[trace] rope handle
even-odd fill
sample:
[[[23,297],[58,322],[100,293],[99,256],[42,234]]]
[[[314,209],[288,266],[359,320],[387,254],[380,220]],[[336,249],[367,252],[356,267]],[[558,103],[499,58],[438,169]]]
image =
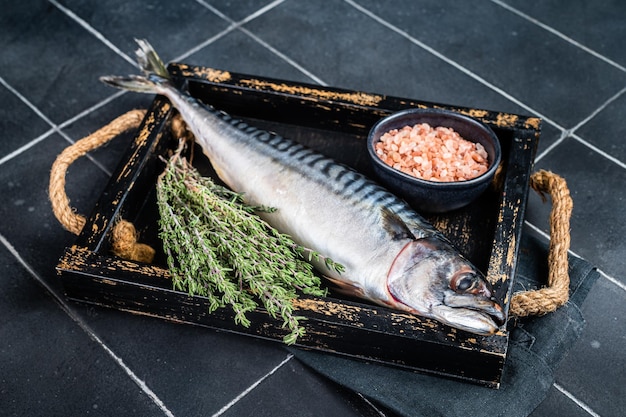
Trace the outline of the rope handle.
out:
[[[86,218],[82,215],[77,213],[70,205],[69,199],[65,191],[65,181],[67,170],[72,163],[89,152],[105,144],[125,131],[138,127],[146,114],[146,110],[132,110],[120,116],[99,130],[67,147],[57,157],[51,168],[49,188],[49,197],[51,201],[53,212],[57,219],[65,229],[76,235],[80,234],[86,222]],[[125,259],[151,263],[154,257],[155,251],[150,246],[137,242],[138,234],[133,224],[121,218],[115,225],[112,232],[112,249],[113,253]]]
[[[531,176],[531,187],[546,201],[546,193],[550,194],[552,201],[552,207],[549,220],[550,226],[550,240],[548,254],[548,265],[549,269],[547,286],[539,289],[519,292],[513,295],[510,307],[510,314],[521,317],[546,314],[554,311],[569,300],[569,289],[568,252],[570,245],[570,222],[573,206],[573,202],[568,188],[565,179],[549,171],[540,170]]]
[[[545,193],[549,193],[552,199],[553,205],[550,216],[550,241],[548,257],[549,268],[548,285],[540,289],[515,293],[511,299],[510,313],[519,317],[544,314],[554,311],[569,299],[569,281],[567,253],[570,245],[569,223],[572,209],[572,201],[565,180],[556,174],[541,170],[531,175],[531,187],[540,194],[545,201]],[[106,143],[124,131],[138,128],[146,113],[146,110],[134,110],[122,115],[92,134],[72,144],[59,155],[52,166],[50,177],[49,194],[54,214],[64,228],[78,236],[86,222],[85,217],[76,213],[71,206],[65,190],[65,179],[68,168],[78,158]],[[137,242],[137,233],[135,227],[128,221],[121,219],[115,225],[112,234],[112,250],[114,254],[126,259],[151,263],[155,250],[147,245]],[[190,134],[179,115],[172,120],[172,129],[175,135],[189,139]]]

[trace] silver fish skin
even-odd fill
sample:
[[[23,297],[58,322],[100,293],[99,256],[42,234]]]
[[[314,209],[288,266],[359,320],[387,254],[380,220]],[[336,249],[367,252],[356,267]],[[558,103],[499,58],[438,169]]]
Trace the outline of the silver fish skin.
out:
[[[493,297],[491,287],[482,274],[452,246],[445,237],[400,199],[361,174],[293,141],[256,128],[198,101],[172,84],[164,64],[147,41],[138,40],[137,58],[144,75],[123,77],[111,76],[101,77],[101,81],[118,88],[166,96],[180,113],[222,181],[235,191],[242,193],[247,203],[274,207],[278,210],[263,215],[266,221],[281,232],[289,235],[299,244],[326,256],[346,267],[342,273],[329,269],[321,262],[314,265],[320,272],[344,291],[381,305],[435,319],[450,326],[481,335],[494,334],[505,321],[503,310]]]

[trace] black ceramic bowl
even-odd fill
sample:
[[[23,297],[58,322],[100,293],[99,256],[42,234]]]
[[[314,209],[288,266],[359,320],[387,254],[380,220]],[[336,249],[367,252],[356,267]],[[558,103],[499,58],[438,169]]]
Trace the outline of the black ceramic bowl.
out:
[[[374,168],[374,172],[380,183],[400,197],[404,199],[417,210],[426,212],[439,213],[450,211],[460,208],[472,202],[487,189],[493,178],[501,159],[501,148],[498,138],[490,128],[482,123],[470,117],[454,112],[435,109],[409,109],[395,113],[380,120],[371,128],[368,138],[368,152]],[[482,144],[488,154],[489,169],[481,175],[470,180],[450,182],[439,182],[420,179],[402,172],[384,163],[380,157],[376,154],[375,145],[383,134],[393,129],[400,129],[405,126],[412,126],[421,123],[427,123],[433,127],[441,126],[451,128],[461,135],[464,139]]]

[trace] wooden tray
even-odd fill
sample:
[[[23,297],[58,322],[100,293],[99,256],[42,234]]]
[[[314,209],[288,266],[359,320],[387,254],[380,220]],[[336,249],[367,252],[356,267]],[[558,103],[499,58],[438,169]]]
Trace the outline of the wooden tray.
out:
[[[371,125],[387,114],[408,107],[435,107],[453,110],[475,117],[492,127],[500,139],[503,150],[502,173],[487,192],[471,205],[452,213],[425,216],[438,228],[472,261],[487,274],[499,299],[508,311],[528,191],[529,179],[540,131],[540,119],[476,109],[454,107],[406,99],[258,77],[172,63],[169,70],[180,84],[186,84],[191,94],[237,117],[302,142],[367,174],[372,172],[366,155],[365,139]],[[287,331],[281,328],[281,321],[273,319],[260,309],[250,314],[252,324],[249,329],[234,325],[233,313],[225,308],[208,315],[207,299],[173,290],[158,237],[155,192],[156,178],[164,166],[158,157],[176,145],[168,128],[173,109],[165,98],[156,97],[124,158],[100,198],[74,245],[66,249],[57,267],[69,299],[206,327],[280,341]],[[355,300],[336,297],[324,298],[303,296],[296,302],[297,314],[305,317],[306,335],[298,339],[297,346],[464,380],[498,388],[507,352],[508,332],[505,327],[493,336],[485,337],[454,329],[434,321]],[[154,264],[142,264],[121,259],[110,254],[110,234],[113,223],[120,217],[133,222],[140,232],[142,241],[158,249]],[[208,175],[212,175],[209,163],[196,152],[197,165]]]

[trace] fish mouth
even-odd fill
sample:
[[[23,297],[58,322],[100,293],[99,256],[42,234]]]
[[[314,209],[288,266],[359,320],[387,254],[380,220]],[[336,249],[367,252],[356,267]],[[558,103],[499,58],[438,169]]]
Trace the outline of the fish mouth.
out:
[[[456,296],[449,300],[444,299],[444,303],[432,306],[431,312],[433,316],[444,323],[456,328],[477,334],[487,336],[495,333],[506,323],[506,317],[503,309],[497,301],[493,298],[475,299],[466,299]]]
[[[484,308],[480,308],[464,307],[479,313],[485,316],[491,318],[499,327],[505,323],[506,319],[504,311],[500,305],[495,299],[492,298],[488,300],[488,306]]]
[[[456,300],[450,304],[446,304],[445,299],[437,303],[431,304],[427,311],[420,311],[395,299],[396,307],[401,306],[406,310],[413,314],[434,319],[448,326],[482,336],[489,336],[497,333],[506,322],[506,317],[503,309],[499,303],[493,298],[486,298],[478,300],[474,299],[467,299],[462,302]]]
[[[387,276],[387,290],[394,306],[398,309],[408,311],[414,314],[435,319],[449,326],[480,335],[490,335],[496,333],[506,320],[503,308],[493,296],[493,290],[482,274],[478,271],[447,244],[434,236],[411,241],[398,254]]]
[[[501,306],[494,302],[493,307],[487,311],[481,310],[471,310],[477,313],[488,319],[492,320],[496,327],[499,328],[505,324],[506,318],[503,310]]]

